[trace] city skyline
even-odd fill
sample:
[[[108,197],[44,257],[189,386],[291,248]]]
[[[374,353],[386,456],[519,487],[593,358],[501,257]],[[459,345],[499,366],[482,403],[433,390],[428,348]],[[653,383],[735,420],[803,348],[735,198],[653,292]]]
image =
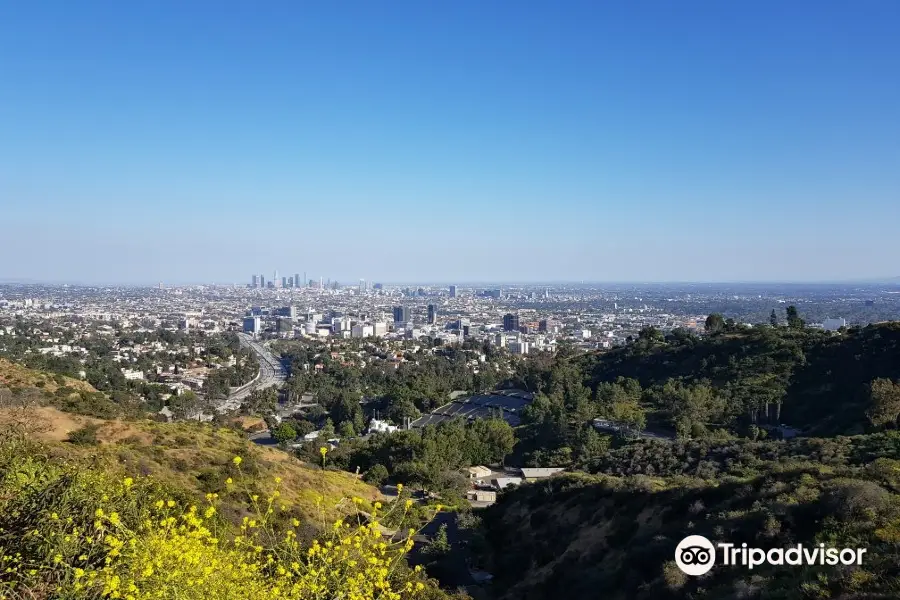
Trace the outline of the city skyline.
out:
[[[276,3],[265,10],[163,2],[146,5],[53,2],[0,10],[0,67],[7,89],[0,115],[0,201],[4,217],[4,251],[16,250],[14,261],[5,261],[0,278],[148,283],[159,281],[240,282],[264,265],[300,262],[348,283],[367,273],[388,281],[456,280],[825,281],[894,277],[900,242],[892,228],[900,189],[900,78],[900,40],[895,31],[900,5],[888,2],[861,9],[833,1],[808,7],[781,3],[616,6],[577,1],[564,6],[507,8],[464,1],[448,9],[412,3],[380,7],[354,2],[345,7]]]
[[[817,279],[701,280],[646,280],[642,279],[622,280],[581,279],[577,280],[551,279],[517,280],[475,280],[471,279],[453,280],[424,279],[420,280],[372,280],[366,291],[373,292],[375,284],[392,288],[418,286],[447,288],[454,286],[462,290],[474,288],[519,287],[570,286],[671,285],[798,285],[872,285],[887,284],[900,285],[900,276],[882,277],[843,279]],[[252,288],[252,280],[242,281],[237,279],[216,281],[200,279],[175,281],[159,281],[61,280],[30,278],[10,278],[0,277],[0,285],[35,285],[89,287],[107,286],[140,288],[164,286],[169,287],[209,286],[246,287]],[[328,282],[338,283],[341,289],[358,289],[358,281],[351,278],[326,278],[324,280],[328,289]],[[308,285],[281,287],[280,283],[273,289],[318,289],[318,278],[313,286]],[[266,287],[256,289],[270,289],[266,278]]]

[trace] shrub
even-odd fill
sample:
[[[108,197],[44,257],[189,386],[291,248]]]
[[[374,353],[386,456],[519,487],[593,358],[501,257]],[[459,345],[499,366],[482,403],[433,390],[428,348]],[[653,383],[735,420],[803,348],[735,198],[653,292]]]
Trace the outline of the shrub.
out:
[[[387,468],[380,464],[375,464],[364,474],[363,479],[366,482],[373,485],[381,485],[386,481],[389,475]]]
[[[43,458],[33,452],[0,443],[0,597],[28,598],[45,597],[85,600],[99,598],[146,599],[155,598],[253,600],[330,598],[404,600],[447,597],[417,569],[410,569],[403,558],[414,542],[411,534],[393,543],[383,536],[378,502],[368,513],[337,520],[308,545],[299,541],[307,524],[288,517],[276,491],[263,500],[253,492],[246,495],[248,516],[233,526],[221,517],[218,494],[207,494],[205,504],[198,505],[147,477],[124,477]],[[230,495],[244,495],[242,477],[241,458],[235,458],[233,467],[240,476],[226,481]],[[390,512],[408,510],[412,502],[393,504]]]
[[[68,441],[77,445],[98,445],[99,441],[97,437],[97,432],[100,427],[96,424],[89,424],[69,433],[68,437]]]

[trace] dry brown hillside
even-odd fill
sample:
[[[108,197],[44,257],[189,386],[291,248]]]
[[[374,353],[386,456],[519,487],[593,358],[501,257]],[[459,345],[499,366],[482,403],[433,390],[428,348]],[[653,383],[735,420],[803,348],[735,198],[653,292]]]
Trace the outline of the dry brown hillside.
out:
[[[0,357],[0,386],[12,388],[38,388],[50,393],[54,393],[61,387],[65,386],[77,391],[96,392],[95,388],[87,382],[72,378],[31,369]]]
[[[317,466],[304,463],[285,451],[255,445],[235,430],[199,423],[160,423],[148,420],[104,420],[67,413],[51,407],[0,409],[0,429],[15,426],[26,429],[29,436],[41,440],[50,454],[79,461],[89,461],[97,468],[119,470],[123,476],[130,474],[151,475],[177,489],[190,490],[200,502],[206,493],[217,493],[227,502],[229,495],[245,494],[248,486],[263,498],[278,488],[280,495],[274,510],[316,524],[332,519],[352,506],[354,496],[368,504],[382,498],[377,489],[364,483],[354,475],[340,471],[323,470]],[[71,433],[87,426],[94,430],[95,443],[77,444],[67,441]],[[232,460],[237,455],[242,458],[239,474]],[[229,476],[235,482],[231,486],[227,482]]]

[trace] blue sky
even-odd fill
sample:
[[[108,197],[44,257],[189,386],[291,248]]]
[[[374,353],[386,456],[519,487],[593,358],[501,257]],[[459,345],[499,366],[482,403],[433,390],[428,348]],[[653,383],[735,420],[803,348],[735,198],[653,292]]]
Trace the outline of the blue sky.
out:
[[[900,275],[900,3],[885,0],[860,2],[275,2],[202,1],[180,2],[0,2],[0,279],[124,282],[245,282],[253,272],[305,272],[346,281],[559,280],[626,281],[829,280]]]

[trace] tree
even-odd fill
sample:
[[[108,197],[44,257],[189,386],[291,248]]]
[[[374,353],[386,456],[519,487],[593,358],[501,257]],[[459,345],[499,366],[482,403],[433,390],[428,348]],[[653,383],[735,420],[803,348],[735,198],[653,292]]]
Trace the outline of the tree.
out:
[[[778,325],[778,317],[776,312],[774,308],[771,313],[770,318],[769,320],[772,327],[777,327]]]
[[[389,475],[387,468],[381,464],[377,463],[367,470],[363,476],[364,481],[372,485],[381,485],[388,479]]]
[[[447,534],[447,525],[445,523],[440,525],[437,533],[428,543],[428,544],[424,550],[425,553],[432,556],[437,556],[447,554],[451,548]]]
[[[513,429],[506,421],[499,419],[478,419],[466,428],[466,449],[468,453],[468,463],[473,464],[488,464],[502,462],[505,457],[512,452],[515,441],[515,434]]]
[[[578,441],[575,449],[576,455],[576,460],[583,466],[601,458],[609,451],[611,436],[601,435],[595,430],[593,426],[585,426],[579,434]]]
[[[638,340],[644,340],[649,343],[656,342],[662,342],[665,338],[662,332],[657,328],[652,326],[648,326],[641,329],[639,333]]]
[[[352,421],[345,421],[340,424],[339,431],[339,436],[343,439],[356,437],[356,431]]]
[[[712,334],[720,332],[725,328],[725,319],[720,313],[713,313],[708,316],[705,322],[705,332]]]
[[[294,441],[297,437],[297,431],[291,423],[287,422],[282,422],[276,429],[272,431],[272,437],[281,444],[286,444]]]
[[[324,442],[335,437],[335,429],[334,424],[330,418],[325,420],[325,422],[320,432],[320,437]]]
[[[866,415],[873,426],[879,427],[896,424],[900,411],[900,384],[885,378],[879,378],[872,381],[869,386],[870,406],[866,413]]]
[[[497,378],[495,373],[492,367],[486,366],[479,371],[479,373],[474,376],[473,381],[474,388],[477,393],[483,393],[491,390],[496,386]]]
[[[176,396],[170,400],[170,408],[176,417],[182,419],[192,418],[197,416],[199,420],[199,410],[200,404],[199,399],[193,391],[186,391],[181,394]]]
[[[798,310],[795,305],[791,305],[786,308],[787,323],[789,328],[794,329],[802,329],[804,325],[804,321],[800,318]]]
[[[613,403],[610,409],[610,415],[613,420],[623,425],[632,431],[640,432],[646,427],[646,417],[645,412],[638,402],[631,400],[620,400]]]

